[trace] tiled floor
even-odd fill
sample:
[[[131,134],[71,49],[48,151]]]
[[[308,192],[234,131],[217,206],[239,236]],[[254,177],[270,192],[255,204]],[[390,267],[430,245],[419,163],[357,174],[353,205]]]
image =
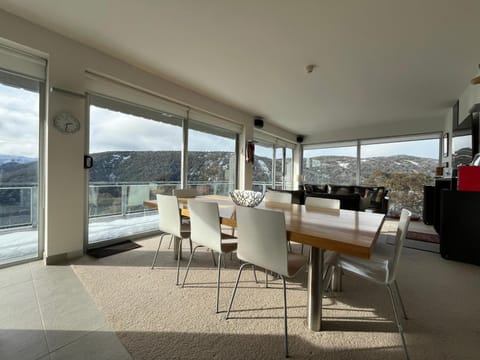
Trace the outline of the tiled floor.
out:
[[[40,260],[36,262],[0,269],[0,359],[7,360],[39,359],[44,360],[76,359],[115,360],[132,359],[109,326],[78,279],[69,266],[44,266]]]

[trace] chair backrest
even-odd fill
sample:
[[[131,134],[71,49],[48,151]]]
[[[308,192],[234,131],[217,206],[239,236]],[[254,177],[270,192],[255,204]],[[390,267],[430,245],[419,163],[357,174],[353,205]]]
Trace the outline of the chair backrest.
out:
[[[207,202],[195,200],[189,200],[188,204],[190,212],[190,222],[191,240],[196,243],[204,246],[217,252],[221,252],[221,228],[218,204],[215,202]]]
[[[177,197],[184,198],[192,198],[197,196],[197,192],[196,189],[189,188],[187,189],[173,189],[172,194]]]
[[[284,212],[270,210],[242,207],[238,206],[236,210],[237,221],[238,239],[237,257],[241,260],[248,262],[281,275],[288,276],[288,255],[286,231]]]
[[[177,197],[168,195],[164,195],[156,194],[159,220],[159,227],[160,231],[164,232],[169,233],[177,237],[181,237],[181,219],[178,201]]]
[[[411,212],[405,209],[403,209],[401,213],[400,219],[398,225],[396,236],[395,249],[393,257],[389,263],[389,275],[387,281],[392,283],[396,278],[398,271],[398,267],[403,246],[403,244],[407,234],[411,216]]]
[[[292,194],[287,192],[270,191],[270,190],[265,193],[264,201],[267,202],[285,203],[289,203],[289,205],[292,201]]]
[[[325,198],[313,197],[306,197],[305,202],[305,206],[307,207],[311,207],[327,209],[340,209],[340,200],[336,199]]]

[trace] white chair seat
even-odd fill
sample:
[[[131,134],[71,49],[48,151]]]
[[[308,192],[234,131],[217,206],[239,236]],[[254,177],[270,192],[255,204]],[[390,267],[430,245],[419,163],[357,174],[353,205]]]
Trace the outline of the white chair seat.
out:
[[[301,269],[305,267],[306,261],[306,257],[302,255],[296,253],[288,252],[287,256],[288,268],[288,273],[287,277],[294,277]]]
[[[349,271],[357,275],[367,279],[378,283],[383,284],[388,280],[389,268],[389,260],[373,259],[363,259],[349,256],[341,255],[338,259],[337,266],[340,266],[344,270]]]

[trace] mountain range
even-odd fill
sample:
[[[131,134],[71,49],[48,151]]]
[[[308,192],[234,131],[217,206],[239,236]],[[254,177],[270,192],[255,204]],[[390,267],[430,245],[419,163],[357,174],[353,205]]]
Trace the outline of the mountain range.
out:
[[[93,168],[89,170],[90,181],[111,183],[120,182],[180,182],[181,156],[180,151],[117,151],[92,154],[93,160]],[[328,183],[335,179],[336,183],[350,183],[356,167],[356,158],[344,156],[323,156],[304,159],[304,174],[307,182],[314,183]],[[231,176],[230,171],[235,168],[233,153],[221,152],[190,152],[188,158],[188,180],[193,181],[220,181],[229,180]],[[367,179],[373,172],[380,170],[386,173],[422,174],[428,172],[433,174],[438,161],[433,159],[402,155],[385,157],[374,157],[362,159],[361,164],[361,180]],[[5,184],[20,184],[33,183],[37,181],[37,159],[22,157],[7,157],[0,154],[0,183]],[[254,171],[256,180],[271,179],[272,158],[255,156]]]

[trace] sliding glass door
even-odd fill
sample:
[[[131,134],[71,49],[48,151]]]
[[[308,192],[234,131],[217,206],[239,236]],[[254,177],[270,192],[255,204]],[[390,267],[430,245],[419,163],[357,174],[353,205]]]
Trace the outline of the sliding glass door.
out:
[[[252,189],[256,191],[265,192],[267,189],[267,187],[273,187],[273,167],[274,149],[273,144],[263,143],[256,143],[255,146],[255,151],[253,169],[253,184]]]
[[[236,157],[237,135],[235,132],[190,120],[188,124],[188,162],[187,181],[188,187],[196,189],[198,194],[207,195],[211,194],[222,195],[227,195],[236,188],[236,173],[237,155]]]
[[[278,140],[273,138],[271,142],[264,140],[257,140],[255,147],[255,152],[253,168],[253,190],[264,192],[269,188],[280,190],[293,190],[293,151],[290,145],[276,144]]]
[[[0,265],[33,259],[39,257],[41,248],[39,241],[39,201],[40,197],[39,184],[40,113],[42,82],[0,71]]]
[[[181,179],[182,118],[171,114],[140,107],[110,99],[95,97],[90,98],[89,152],[93,160],[93,167],[89,170],[88,201],[88,245],[95,245],[99,243],[142,234],[158,230],[157,216],[155,211],[146,210],[143,205],[144,200],[154,199],[157,194],[171,194],[173,189],[179,186]]]

